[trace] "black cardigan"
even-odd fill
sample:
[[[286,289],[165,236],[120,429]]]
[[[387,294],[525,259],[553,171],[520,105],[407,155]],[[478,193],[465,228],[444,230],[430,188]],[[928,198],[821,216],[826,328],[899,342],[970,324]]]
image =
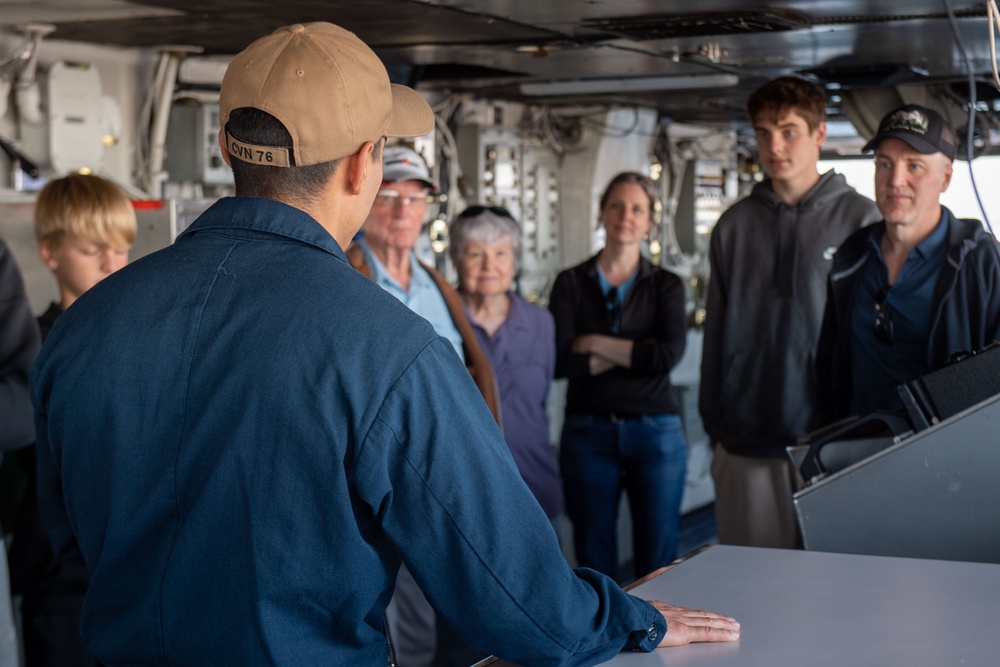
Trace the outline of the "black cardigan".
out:
[[[574,340],[584,334],[612,335],[611,320],[601,289],[595,256],[558,275],[550,297],[550,308],[556,324],[556,377],[569,379],[566,406],[567,414],[580,413],[603,414],[614,412],[653,414],[678,413],[678,405],[669,378],[669,372],[680,360],[686,344],[686,316],[684,286],[677,276],[642,259],[633,285],[626,295],[619,336],[634,341],[631,369],[618,367],[596,376],[589,374],[589,355],[573,353],[571,347]]]

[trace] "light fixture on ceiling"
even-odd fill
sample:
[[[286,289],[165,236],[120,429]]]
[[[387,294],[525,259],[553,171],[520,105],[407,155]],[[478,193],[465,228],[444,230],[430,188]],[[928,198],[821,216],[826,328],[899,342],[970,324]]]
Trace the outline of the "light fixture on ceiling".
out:
[[[616,93],[671,90],[708,89],[733,86],[739,83],[739,76],[732,74],[645,77],[612,79],[591,79],[526,83],[519,84],[522,95],[535,96]]]

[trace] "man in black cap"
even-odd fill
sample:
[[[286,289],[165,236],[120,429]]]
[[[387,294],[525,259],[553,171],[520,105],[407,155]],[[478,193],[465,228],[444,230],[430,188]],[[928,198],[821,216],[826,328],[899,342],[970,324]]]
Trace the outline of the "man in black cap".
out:
[[[830,421],[849,415],[866,415],[876,410],[894,410],[903,406],[895,387],[947,364],[949,357],[958,351],[977,351],[995,341],[1000,333],[1000,257],[996,241],[977,220],[960,220],[939,202],[940,195],[949,187],[956,149],[955,134],[938,112],[913,104],[892,111],[882,120],[877,134],[863,149],[875,151],[876,201],[884,220],[853,234],[837,251],[828,281],[829,296],[817,356],[818,372],[826,400],[822,401]]]

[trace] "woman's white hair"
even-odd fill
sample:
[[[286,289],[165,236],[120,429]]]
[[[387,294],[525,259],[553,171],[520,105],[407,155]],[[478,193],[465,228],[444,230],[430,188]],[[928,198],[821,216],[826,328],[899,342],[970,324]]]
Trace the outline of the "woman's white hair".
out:
[[[521,234],[519,225],[511,216],[489,208],[475,206],[465,210],[449,225],[449,254],[455,266],[458,266],[467,245],[471,241],[490,244],[509,238],[515,260],[515,267],[519,265],[521,244]]]

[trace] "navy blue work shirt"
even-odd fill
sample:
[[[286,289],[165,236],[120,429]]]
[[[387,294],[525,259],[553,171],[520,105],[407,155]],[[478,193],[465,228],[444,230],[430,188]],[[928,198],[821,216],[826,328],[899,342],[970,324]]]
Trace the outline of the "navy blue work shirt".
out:
[[[452,346],[391,295],[351,268],[336,241],[301,210],[263,199],[229,198],[216,203],[170,247],[140,260],[104,280],[70,307],[52,330],[31,376],[39,455],[40,508],[57,552],[81,552],[93,579],[80,617],[84,639],[97,659],[108,665],[386,665],[383,614],[402,558],[440,615],[474,648],[530,665],[585,665],[607,660],[623,648],[653,649],[665,632],[662,616],[649,604],[624,593],[608,577],[566,566],[550,524],[518,474],[502,435]]]
[[[880,248],[885,226],[874,226],[869,241],[872,247],[861,277],[852,312],[852,346],[851,357],[853,385],[851,400],[852,414],[863,416],[878,410],[891,410],[903,407],[897,386],[929,372],[927,348],[930,331],[934,293],[948,251],[947,240],[949,214],[943,208],[941,220],[929,236],[909,252],[903,267],[893,284],[888,286],[888,270]],[[878,298],[885,309],[883,331],[891,331],[891,340],[879,338],[875,325],[875,303]]]

